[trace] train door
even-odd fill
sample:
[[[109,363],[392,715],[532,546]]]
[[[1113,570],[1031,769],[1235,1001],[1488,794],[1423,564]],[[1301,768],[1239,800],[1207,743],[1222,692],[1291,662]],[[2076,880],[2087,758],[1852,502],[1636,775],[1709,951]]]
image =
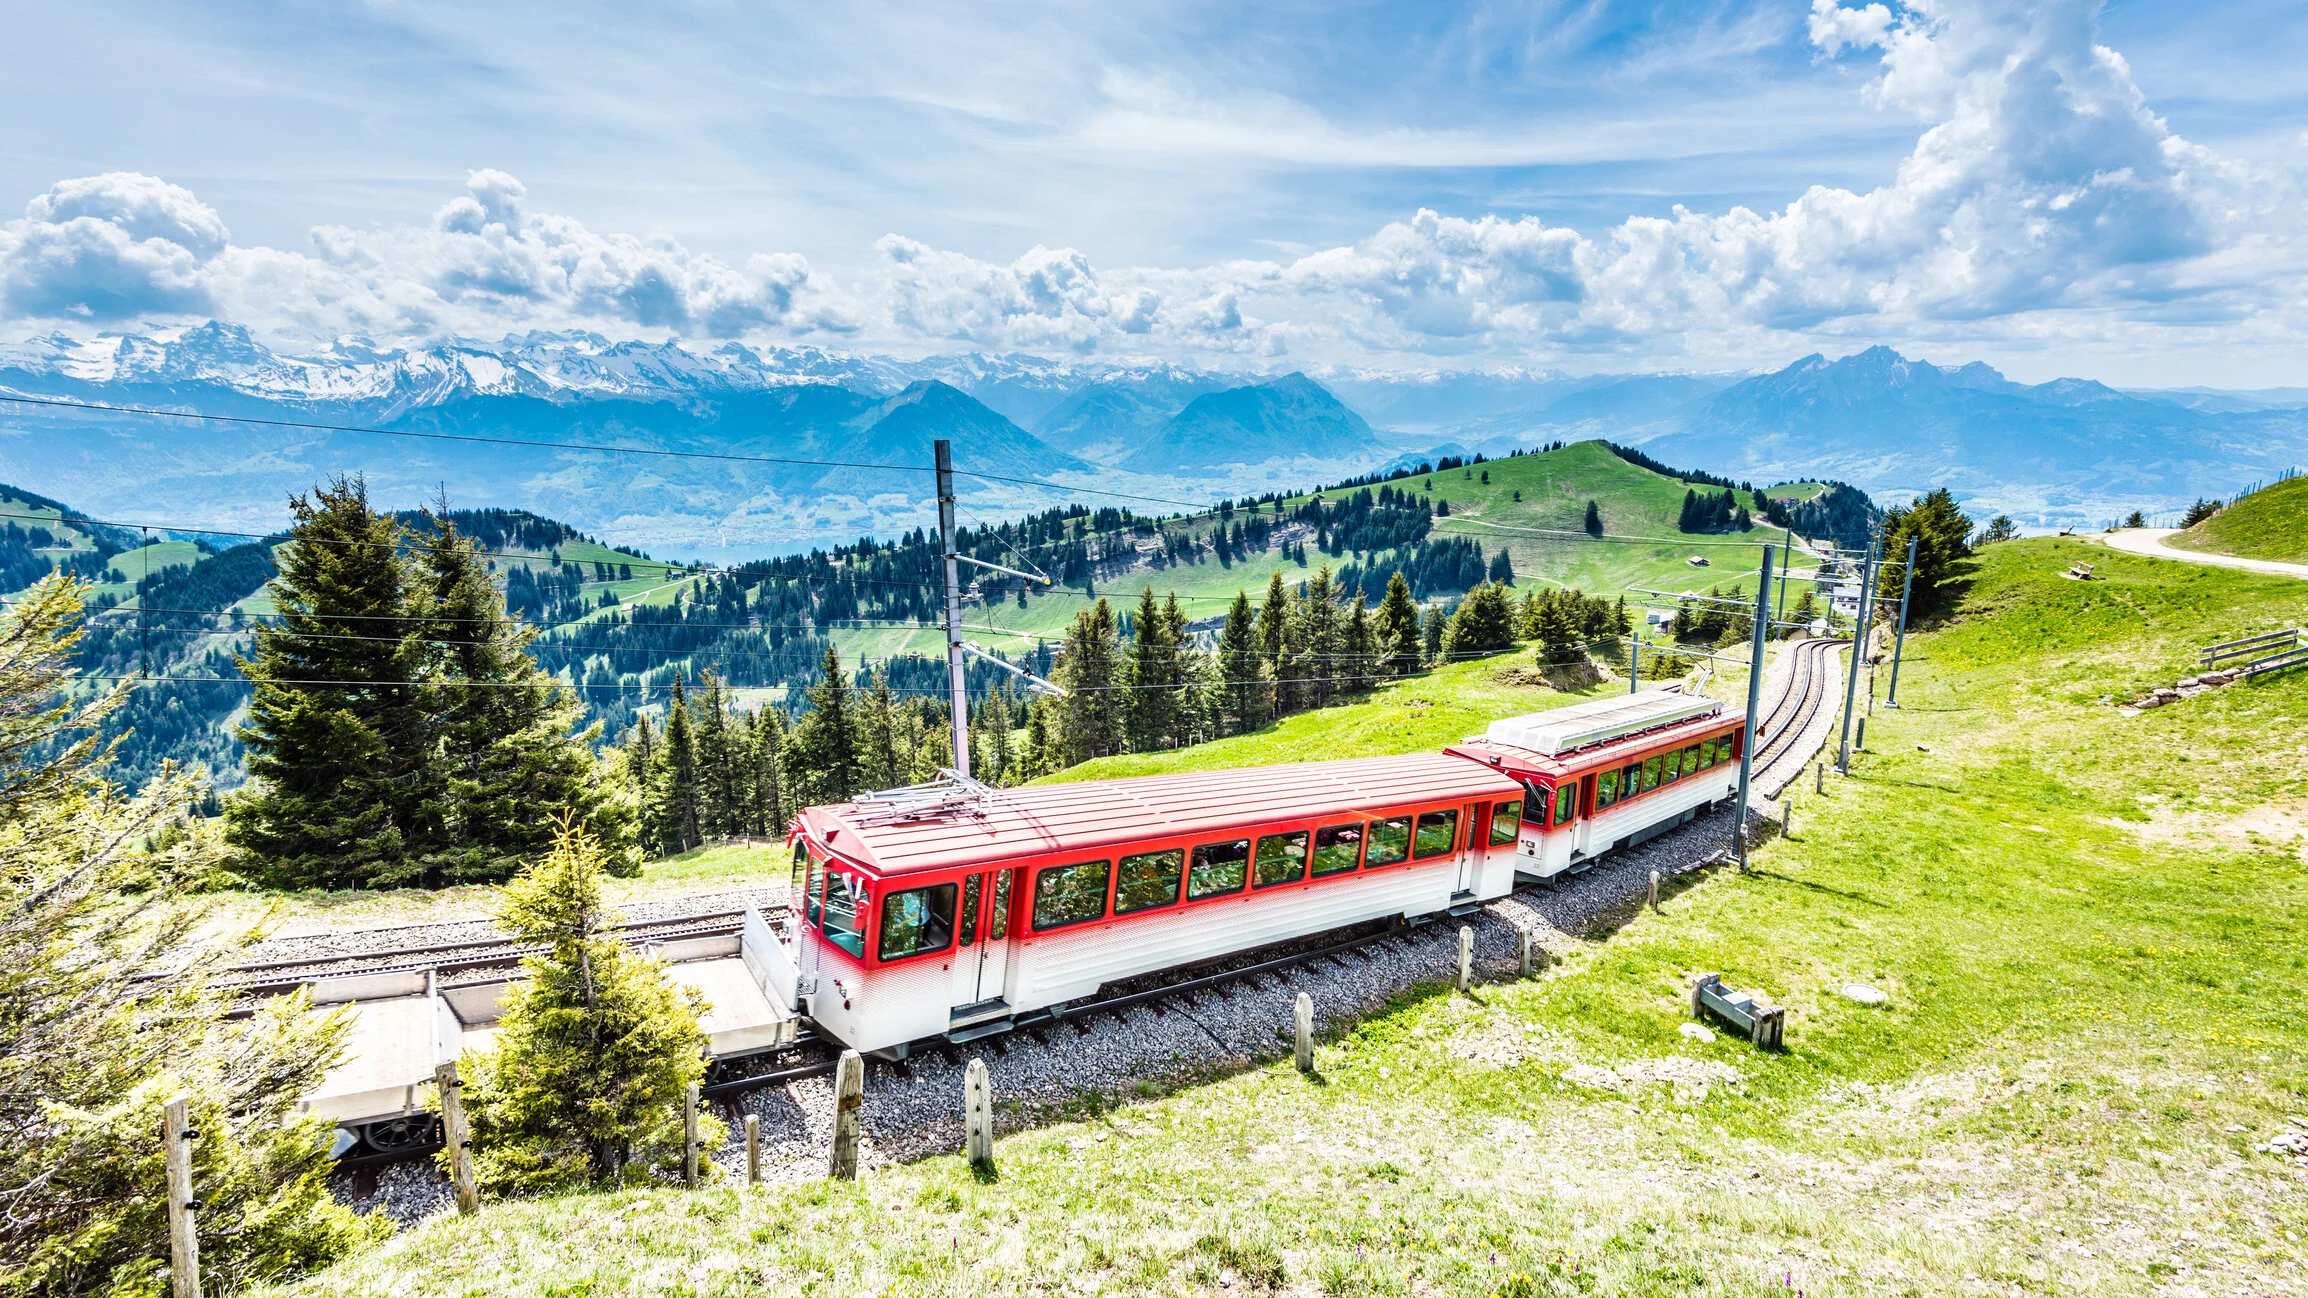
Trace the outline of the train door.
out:
[[[1570,836],[1572,855],[1578,860],[1594,854],[1595,846],[1591,840],[1594,822],[1593,810],[1587,804],[1591,782],[1583,777],[1568,783],[1571,790],[1569,813],[1572,818]]]
[[[1476,888],[1476,847],[1479,835],[1487,834],[1489,804],[1469,804],[1462,809],[1461,823],[1464,827],[1460,849],[1457,856],[1457,872],[1455,889],[1456,893],[1470,893]]]
[[[983,881],[981,886],[987,894],[985,905],[984,938],[977,944],[975,998],[979,1003],[1005,997],[1010,950],[1010,917],[1015,869],[1001,869],[972,877]]]

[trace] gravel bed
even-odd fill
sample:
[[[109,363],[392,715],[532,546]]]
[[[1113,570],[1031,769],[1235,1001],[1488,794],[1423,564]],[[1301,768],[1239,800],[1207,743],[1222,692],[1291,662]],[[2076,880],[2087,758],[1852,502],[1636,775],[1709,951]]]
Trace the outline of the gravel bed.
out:
[[[253,945],[244,957],[244,964],[342,957],[349,961],[373,962],[376,957],[401,950],[467,943],[482,947],[505,940],[492,921],[484,919],[382,928],[352,929],[290,937],[268,938]],[[616,906],[625,923],[665,922],[753,907],[768,909],[784,906],[790,888],[784,882],[731,891],[628,902]],[[442,952],[442,959],[458,958],[456,952]],[[325,965],[315,972],[331,972]]]

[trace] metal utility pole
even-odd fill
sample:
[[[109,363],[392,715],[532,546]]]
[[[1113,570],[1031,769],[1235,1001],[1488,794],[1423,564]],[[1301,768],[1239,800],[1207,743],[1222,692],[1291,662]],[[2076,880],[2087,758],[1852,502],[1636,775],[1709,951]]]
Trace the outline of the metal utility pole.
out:
[[[1639,691],[1639,673],[1640,639],[1639,634],[1630,634],[1630,695]]]
[[[1791,557],[1794,551],[1791,526],[1785,530],[1785,539],[1781,552],[1779,587],[1772,619],[1773,624],[1781,623],[1784,617],[1787,574],[1792,565]]]
[[[1052,693],[1063,694],[1062,690],[964,641],[958,566],[963,563],[1050,586],[1053,580],[1045,573],[1023,571],[958,553],[956,514],[956,499],[950,440],[939,439],[934,442],[936,485],[943,566],[944,624],[947,642],[951,736],[954,761],[950,770],[964,781],[972,780],[964,655],[975,656]]]
[[[1851,746],[1851,735],[1861,663],[1866,654],[1876,568],[1878,539],[1871,538],[1862,562],[1862,591],[1857,625],[1855,629],[1839,745],[1839,773],[1848,775]]]
[[[956,530],[956,506],[950,440],[938,439],[934,442],[935,480],[943,561],[944,621],[947,643],[951,737],[954,772],[965,780],[971,778],[965,665],[961,620],[961,600]]]
[[[1734,829],[1734,848],[1741,872],[1747,869],[1747,822],[1753,754],[1758,741],[1760,686],[1764,670],[1765,644],[1769,626],[1772,546],[1763,547],[1761,578],[1756,599],[1751,639],[1750,670],[1746,710],[1746,730],[1742,741]]]
[[[1913,571],[1920,534],[1911,535],[1906,555],[1898,628],[1895,640],[1895,651],[1891,670],[1886,707],[1897,708],[1896,694],[1905,630],[1908,622],[1909,600],[1912,590]]]

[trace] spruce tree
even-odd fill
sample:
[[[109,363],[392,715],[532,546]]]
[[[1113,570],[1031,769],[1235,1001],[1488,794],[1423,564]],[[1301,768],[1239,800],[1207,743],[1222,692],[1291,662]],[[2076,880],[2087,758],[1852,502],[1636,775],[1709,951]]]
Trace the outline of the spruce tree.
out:
[[[1093,605],[1078,612],[1067,633],[1055,683],[1069,692],[1056,701],[1056,725],[1050,737],[1057,766],[1066,766],[1119,749],[1123,734],[1120,682],[1119,646],[1112,609],[1102,598]]]
[[[751,728],[750,771],[753,788],[750,804],[754,814],[747,831],[752,834],[776,837],[783,834],[796,808],[791,803],[784,775],[784,749],[789,735],[786,714],[778,708],[763,707]]]
[[[654,834],[662,854],[673,855],[695,849],[702,844],[700,778],[694,721],[681,673],[677,668],[665,726],[662,752],[655,775],[657,782],[656,807],[659,817]]]
[[[851,695],[844,677],[837,650],[829,645],[822,663],[820,681],[809,692],[810,706],[784,745],[787,758],[783,765],[789,809],[846,801],[860,791],[857,724]]]
[[[247,749],[250,783],[226,808],[228,842],[244,853],[243,873],[275,887],[377,887],[421,882],[423,867],[411,858],[432,837],[421,822],[431,800],[430,741],[417,682],[424,650],[404,620],[416,576],[401,552],[406,536],[392,517],[370,508],[363,479],[339,477],[310,496],[291,497],[291,540],[274,551],[279,570],[271,586],[280,622],[255,628],[254,659],[238,661],[255,685],[247,718],[236,734]]]
[[[1442,651],[1455,658],[1505,650],[1513,646],[1514,630],[1513,610],[1506,588],[1495,583],[1485,582],[1469,591],[1454,613],[1444,635]]]
[[[1586,503],[1583,525],[1584,531],[1591,536],[1599,538],[1603,535],[1604,527],[1597,501],[1589,499]]]
[[[1133,622],[1133,639],[1128,658],[1126,706],[1127,732],[1132,748],[1138,751],[1152,751],[1165,746],[1173,735],[1176,707],[1175,686],[1176,646],[1169,640],[1169,629],[1150,585],[1144,586]]]
[[[907,765],[901,755],[899,729],[902,723],[888,682],[886,665],[879,674],[869,674],[862,669],[857,679],[857,693],[852,701],[858,763],[857,779],[861,790],[890,789],[909,783]]]
[[[1397,673],[1415,670],[1420,654],[1420,633],[1418,609],[1412,599],[1407,581],[1398,568],[1390,577],[1385,594],[1378,611],[1376,634],[1379,652],[1383,655],[1387,670]]]
[[[702,672],[703,700],[697,711],[696,741],[699,770],[699,822],[702,839],[728,837],[742,823],[745,793],[725,687],[715,673]]]
[[[601,727],[579,728],[583,705],[537,665],[526,650],[536,633],[508,614],[502,592],[471,539],[459,534],[444,507],[427,512],[429,531],[411,565],[422,581],[410,600],[410,625],[421,638],[421,698],[434,745],[421,784],[430,799],[418,821],[424,838],[413,844],[425,887],[503,879],[551,843],[551,817],[568,814],[589,826],[615,873],[637,872],[630,813],[603,781],[592,753]]]
[[[1422,635],[1422,647],[1424,659],[1431,662],[1439,662],[1444,651],[1445,629],[1449,616],[1442,608],[1437,607],[1428,611],[1425,617]]]
[[[1223,695],[1221,712],[1225,728],[1229,733],[1241,733],[1262,727],[1271,714],[1270,683],[1258,640],[1257,629],[1246,592],[1238,591],[1218,640],[1218,669]]]
[[[498,921],[507,934],[545,950],[523,960],[525,978],[510,985],[491,1050],[466,1055],[464,1100],[472,1128],[476,1173],[484,1188],[498,1192],[533,1192],[651,1180],[650,1173],[676,1170],[684,1155],[683,1090],[704,1078],[707,1046],[698,1022],[704,999],[666,977],[662,960],[632,952],[610,932],[615,920],[601,896],[602,852],[597,841],[566,819],[559,824],[552,850],[503,888]],[[703,1148],[716,1148],[725,1137],[719,1121],[706,1113],[700,1120]]]

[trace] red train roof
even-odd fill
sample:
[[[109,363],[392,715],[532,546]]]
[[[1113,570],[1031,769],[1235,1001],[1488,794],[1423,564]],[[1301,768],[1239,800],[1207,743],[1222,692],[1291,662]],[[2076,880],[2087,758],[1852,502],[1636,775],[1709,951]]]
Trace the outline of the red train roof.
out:
[[[1512,745],[1496,743],[1480,736],[1446,747],[1445,752],[1528,778],[1566,779],[1598,769],[1606,769],[1658,750],[1686,745],[1718,731],[1744,729],[1744,713],[1721,713],[1629,736],[1554,757]]]
[[[853,802],[808,808],[800,816],[811,837],[843,857],[885,876],[1020,861],[1046,855],[1092,855],[1153,838],[1240,831],[1264,824],[1355,813],[1374,813],[1455,800],[1519,797],[1520,784],[1487,766],[1438,752],[1067,783],[999,790],[992,797],[915,819],[878,823],[874,812]]]

